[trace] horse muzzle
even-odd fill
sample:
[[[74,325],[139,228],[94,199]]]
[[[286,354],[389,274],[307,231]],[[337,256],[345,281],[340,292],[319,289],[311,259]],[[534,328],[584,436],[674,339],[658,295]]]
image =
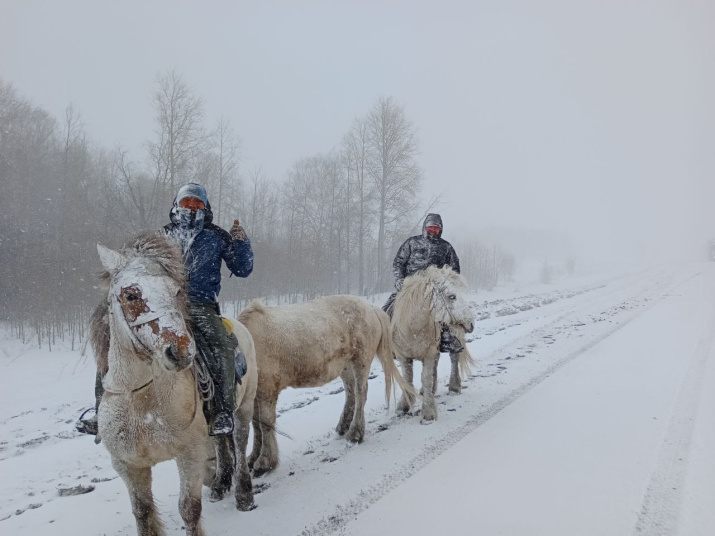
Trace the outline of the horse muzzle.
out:
[[[186,369],[192,364],[196,351],[196,347],[193,339],[187,334],[185,335],[172,337],[164,346],[162,352],[162,361],[167,370],[174,371],[180,371]]]
[[[460,324],[466,333],[472,333],[474,330],[474,324],[473,322],[470,322],[466,323]]]

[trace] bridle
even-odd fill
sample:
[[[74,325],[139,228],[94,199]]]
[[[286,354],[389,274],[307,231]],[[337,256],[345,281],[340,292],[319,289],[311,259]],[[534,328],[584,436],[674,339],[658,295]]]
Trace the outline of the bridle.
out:
[[[133,328],[138,328],[151,322],[159,319],[167,315],[166,311],[161,313],[150,311],[151,312],[140,315],[132,322],[127,321],[122,313],[122,318],[127,326],[132,344],[135,350],[141,359],[151,364],[153,360],[151,356],[153,352],[138,338]],[[108,305],[108,311],[109,315],[114,315],[110,302]],[[119,304],[119,298],[115,295],[114,297]]]
[[[450,324],[455,324],[455,319],[449,306],[445,293],[446,289],[442,286],[435,283],[434,288],[434,292],[440,299],[444,305],[450,319]]]
[[[151,312],[139,316],[132,322],[127,321],[122,313],[122,317],[128,328],[132,343],[139,357],[150,365],[154,362],[151,356],[152,352],[137,336],[134,330],[135,329],[166,316],[168,312]],[[143,390],[154,382],[153,375],[151,379],[142,385],[129,391],[119,392],[113,391],[109,388],[104,387],[104,393],[110,395],[116,396],[125,395],[133,395]],[[182,430],[187,429],[194,421],[198,412],[199,400],[199,388],[194,367],[191,371],[196,386],[195,391],[194,409],[191,418],[188,423]],[[111,304],[109,302],[108,314],[113,315]],[[118,303],[119,303],[118,297],[114,296]]]

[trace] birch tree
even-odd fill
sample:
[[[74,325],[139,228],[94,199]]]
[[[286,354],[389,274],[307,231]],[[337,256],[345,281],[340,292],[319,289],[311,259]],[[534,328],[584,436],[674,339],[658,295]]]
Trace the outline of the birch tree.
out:
[[[421,185],[421,172],[415,159],[418,154],[419,146],[416,127],[407,118],[402,108],[390,97],[380,97],[366,118],[366,125],[369,144],[368,161],[368,171],[375,184],[376,192],[378,226],[377,247],[377,289],[384,289],[389,270],[386,269],[386,237],[389,226],[411,215],[418,207],[418,196]]]

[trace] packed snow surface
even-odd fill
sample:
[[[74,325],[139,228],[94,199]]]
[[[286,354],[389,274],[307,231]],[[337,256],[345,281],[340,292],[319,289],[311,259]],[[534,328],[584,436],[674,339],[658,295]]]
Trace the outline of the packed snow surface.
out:
[[[272,474],[255,480],[257,510],[238,513],[230,496],[217,504],[204,500],[203,521],[208,534],[293,535],[443,534],[564,535],[715,535],[715,358],[715,264],[664,265],[615,275],[566,280],[556,285],[469,296],[477,321],[468,347],[479,362],[459,396],[447,396],[448,359],[442,358],[438,391],[439,421],[421,427],[418,415],[399,416],[384,406],[382,370],[375,361],[369,387],[365,443],[351,446],[334,433],[344,398],[339,380],[321,388],[285,391],[280,397],[278,427],[291,438],[279,437],[282,465]],[[0,396],[0,534],[136,534],[126,489],[113,470],[106,449],[72,430],[79,409],[91,402],[94,373],[92,360],[73,351],[44,350],[9,339],[0,340],[0,359],[4,380]],[[169,534],[183,534],[178,508],[178,476],[173,461],[155,468],[154,492]]]

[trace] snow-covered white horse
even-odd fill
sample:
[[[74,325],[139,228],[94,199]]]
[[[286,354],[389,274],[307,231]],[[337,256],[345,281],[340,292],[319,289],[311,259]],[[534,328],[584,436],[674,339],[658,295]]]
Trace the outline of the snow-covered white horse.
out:
[[[91,322],[91,336],[98,367],[106,373],[104,380],[105,391],[99,407],[99,434],[111,457],[113,466],[127,485],[139,536],[165,535],[163,526],[157,514],[151,488],[152,466],[175,458],[180,476],[179,510],[189,536],[204,535],[200,522],[202,503],[201,495],[207,456],[208,427],[202,409],[202,401],[192,366],[196,350],[195,343],[188,326],[187,300],[184,291],[184,264],[180,251],[165,236],[153,233],[140,236],[133,244],[115,252],[98,244],[99,256],[106,271],[102,276],[108,288],[107,301],[96,310]],[[257,380],[254,348],[250,333],[236,321],[235,332],[247,359],[248,371],[241,386],[237,386],[237,415],[234,437],[239,472],[234,478],[234,452],[218,452],[222,459],[214,486],[219,493],[226,491],[226,474],[230,490],[232,476],[235,480],[238,509],[247,510],[253,506],[252,485],[245,456]]]
[[[379,357],[385,376],[385,394],[388,406],[394,380],[403,389],[403,397],[414,399],[414,388],[403,380],[394,362],[390,332],[389,317],[380,309],[357,297],[345,295],[334,295],[299,304],[276,307],[268,307],[254,301],[239,314],[239,320],[248,328],[255,342],[258,367],[258,386],[254,416],[254,446],[248,461],[256,476],[274,469],[279,463],[278,447],[275,436],[276,408],[279,393],[287,387],[300,388],[321,386],[340,376],[345,386],[345,404],[336,431],[350,442],[358,443],[363,440],[365,431],[364,407],[366,402],[370,366],[375,356]]]
[[[449,267],[440,268],[432,266],[405,279],[402,288],[395,299],[391,325],[395,353],[401,364],[404,379],[411,384],[413,380],[413,360],[422,361],[422,387],[423,403],[421,413],[421,422],[426,423],[437,420],[438,412],[434,397],[437,383],[437,367],[440,354],[439,350],[441,330],[441,323],[448,324],[464,345],[464,332],[473,332],[473,315],[462,294],[466,286],[463,278]],[[459,369],[466,371],[474,362],[465,345],[465,349],[452,359],[452,374],[450,380],[450,393],[461,393],[461,382],[459,376]],[[398,411],[409,412],[412,406],[412,400],[403,396],[398,405]]]

